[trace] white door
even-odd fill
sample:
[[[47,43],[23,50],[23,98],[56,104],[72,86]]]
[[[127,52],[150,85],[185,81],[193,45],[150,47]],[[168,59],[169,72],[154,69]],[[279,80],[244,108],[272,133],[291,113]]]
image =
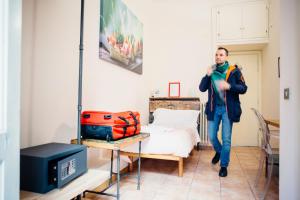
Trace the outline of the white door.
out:
[[[255,108],[260,110],[260,68],[261,54],[258,52],[252,52],[236,53],[232,52],[229,57],[229,63],[233,64],[237,63],[242,66],[242,73],[244,77],[246,84],[248,87],[246,94],[240,96],[241,105],[243,113],[242,114],[240,123],[234,123],[233,127],[232,138],[232,146],[258,146],[258,126],[257,121],[253,112],[250,108]]]
[[[19,158],[20,118],[20,82],[21,38],[21,0],[0,0],[0,200],[15,200],[19,199]]]

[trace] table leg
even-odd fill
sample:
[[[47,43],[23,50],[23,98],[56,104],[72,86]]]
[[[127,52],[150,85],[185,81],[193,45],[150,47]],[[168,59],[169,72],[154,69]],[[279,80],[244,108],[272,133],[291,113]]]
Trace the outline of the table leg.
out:
[[[268,168],[269,166],[268,155],[266,155],[265,164],[265,177],[268,177]]]
[[[138,180],[138,183],[137,190],[140,190],[140,173],[141,159],[141,154],[140,156],[141,152],[141,141],[139,141],[139,149],[138,164],[138,178],[137,176]]]
[[[120,198],[120,150],[117,150],[117,200],[121,199]]]
[[[110,174],[109,187],[112,183],[112,178],[113,164],[113,155],[114,151],[112,150],[111,150],[111,161]]]

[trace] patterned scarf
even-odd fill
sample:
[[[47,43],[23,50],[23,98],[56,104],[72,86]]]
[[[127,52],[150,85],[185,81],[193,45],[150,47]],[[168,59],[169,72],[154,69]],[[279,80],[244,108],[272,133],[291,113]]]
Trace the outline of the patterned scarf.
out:
[[[226,78],[226,73],[229,67],[229,65],[227,61],[222,65],[216,65],[216,69],[213,72],[211,76],[211,78],[213,85],[215,91],[223,102],[224,102],[224,93],[220,88],[220,82]]]

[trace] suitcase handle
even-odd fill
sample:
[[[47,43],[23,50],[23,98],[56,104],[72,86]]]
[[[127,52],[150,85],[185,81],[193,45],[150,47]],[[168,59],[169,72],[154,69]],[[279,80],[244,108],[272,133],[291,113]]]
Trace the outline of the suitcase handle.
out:
[[[108,115],[104,115],[104,119],[106,119],[107,120],[112,118],[112,115],[110,114]]]
[[[118,118],[122,120],[126,123],[126,126],[123,127],[123,137],[127,136],[126,135],[128,125],[129,127],[130,125],[130,124],[128,120],[127,120],[123,117],[119,116]]]
[[[90,114],[83,114],[83,118],[86,119],[90,118]]]

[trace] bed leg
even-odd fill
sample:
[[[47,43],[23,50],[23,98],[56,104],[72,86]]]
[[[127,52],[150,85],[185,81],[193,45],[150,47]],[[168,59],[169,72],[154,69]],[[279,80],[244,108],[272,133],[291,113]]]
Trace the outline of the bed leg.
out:
[[[184,158],[180,157],[178,163],[178,169],[179,169],[178,173],[179,177],[182,177],[183,175],[183,159]]]
[[[192,156],[194,152],[194,149],[192,149],[190,153],[190,156]]]
[[[129,156],[129,158],[131,161],[131,163],[129,163],[129,172],[132,172],[133,170],[133,156]]]
[[[200,142],[198,142],[197,145],[197,151],[201,150],[200,149]]]

